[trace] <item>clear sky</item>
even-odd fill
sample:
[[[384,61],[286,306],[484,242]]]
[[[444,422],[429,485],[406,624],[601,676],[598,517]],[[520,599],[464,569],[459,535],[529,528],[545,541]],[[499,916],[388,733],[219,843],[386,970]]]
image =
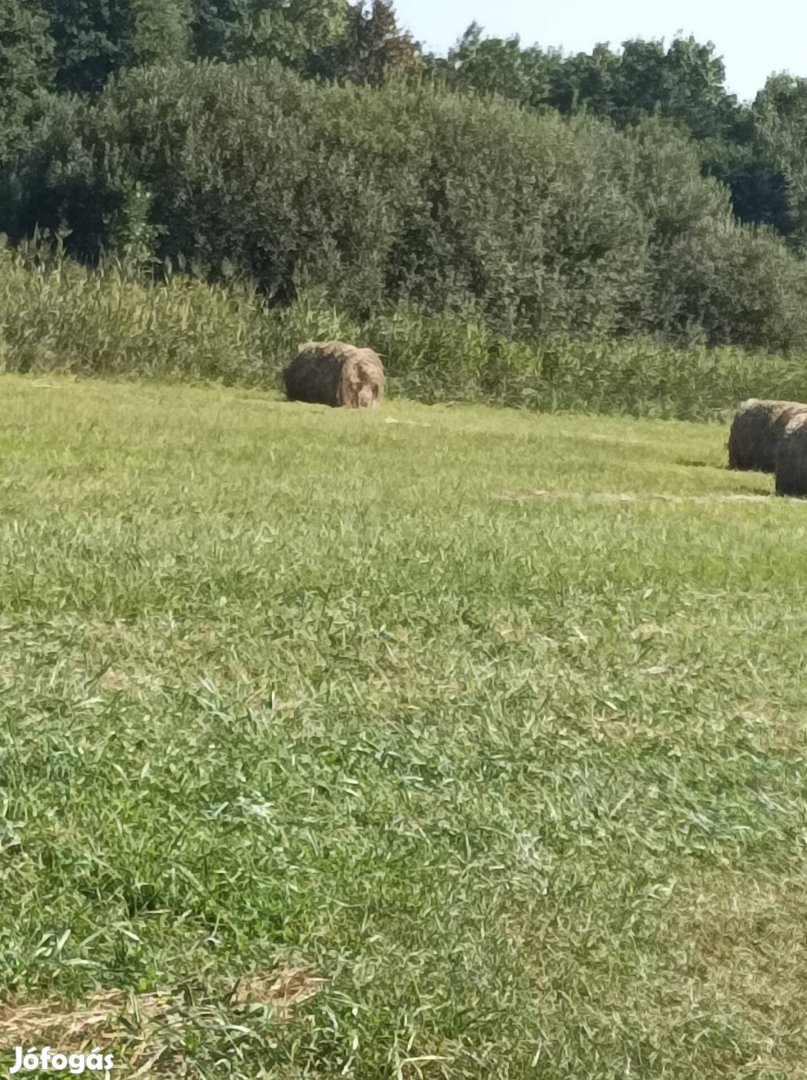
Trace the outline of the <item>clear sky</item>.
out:
[[[444,52],[474,20],[480,24],[488,36],[520,35],[522,43],[561,48],[566,52],[590,51],[597,42],[609,42],[615,48],[624,40],[637,37],[669,40],[678,33],[693,34],[699,42],[713,41],[726,66],[728,88],[742,100],[751,100],[772,72],[788,71],[795,75],[807,76],[807,3],[803,0],[770,0],[752,5],[748,0],[599,0],[555,0],[551,3],[515,0],[395,0],[399,24],[430,50]]]

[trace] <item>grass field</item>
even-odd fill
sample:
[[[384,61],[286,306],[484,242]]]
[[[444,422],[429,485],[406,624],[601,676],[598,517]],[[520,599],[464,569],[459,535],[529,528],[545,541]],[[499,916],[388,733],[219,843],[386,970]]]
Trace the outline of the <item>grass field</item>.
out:
[[[0,382],[0,551],[0,1046],[102,1046],[120,1062],[172,1076],[416,1078],[807,1078],[807,503],[772,499],[769,477],[726,472],[723,427],[391,404],[373,416],[284,404],[263,393],[4,376]]]

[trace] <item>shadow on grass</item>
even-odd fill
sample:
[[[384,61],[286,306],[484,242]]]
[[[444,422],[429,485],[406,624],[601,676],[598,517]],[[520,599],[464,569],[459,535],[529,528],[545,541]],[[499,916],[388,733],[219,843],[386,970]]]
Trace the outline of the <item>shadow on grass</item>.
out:
[[[694,460],[684,459],[677,459],[675,464],[686,467],[693,468],[706,468],[723,470],[725,466],[721,463],[717,463],[713,461]]]
[[[775,494],[774,489],[758,486],[750,486],[742,487],[738,486],[732,489],[726,494],[741,495],[752,495],[756,497],[774,498]]]

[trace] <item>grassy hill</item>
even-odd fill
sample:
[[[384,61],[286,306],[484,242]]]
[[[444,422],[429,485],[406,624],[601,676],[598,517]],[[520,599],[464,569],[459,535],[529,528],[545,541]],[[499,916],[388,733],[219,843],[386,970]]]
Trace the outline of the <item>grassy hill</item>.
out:
[[[723,427],[391,403],[373,416],[285,404],[262,392],[3,376],[0,427],[0,808],[0,1045],[102,1046],[118,1059],[176,1076],[415,1078],[807,1077],[807,863],[806,503],[772,499],[770,478],[726,472]]]

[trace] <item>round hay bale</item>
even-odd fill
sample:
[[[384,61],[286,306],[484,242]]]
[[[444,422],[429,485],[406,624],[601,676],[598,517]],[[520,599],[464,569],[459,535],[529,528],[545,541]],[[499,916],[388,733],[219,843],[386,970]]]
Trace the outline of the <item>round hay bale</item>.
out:
[[[803,498],[807,497],[807,410],[793,416],[787,425],[777,446],[775,470],[775,489],[777,495]]]
[[[378,406],[383,397],[385,379],[381,357],[371,348],[359,348],[342,342],[304,343],[283,373],[287,399],[304,402],[323,404],[335,407],[365,408]]]
[[[775,471],[777,445],[791,419],[807,411],[807,405],[798,402],[749,399],[740,405],[733,421],[728,442],[728,467],[734,470],[751,470],[771,473]]]

